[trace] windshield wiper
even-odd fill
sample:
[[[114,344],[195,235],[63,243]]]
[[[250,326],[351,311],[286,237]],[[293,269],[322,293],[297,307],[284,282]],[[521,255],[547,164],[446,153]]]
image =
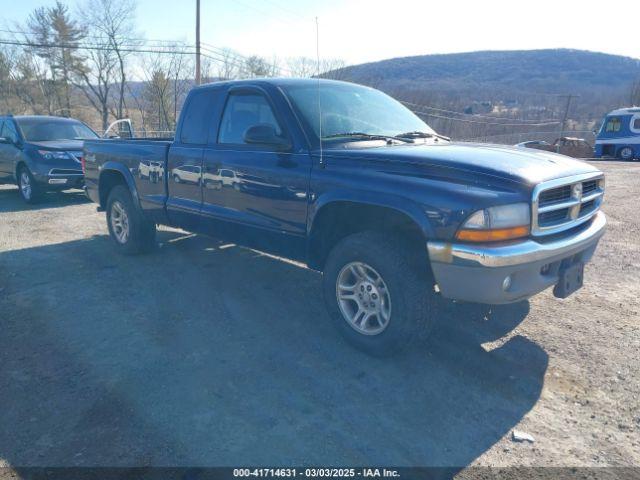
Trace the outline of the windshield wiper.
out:
[[[437,138],[445,140],[450,142],[450,138],[436,133],[431,133],[419,131],[412,131],[399,134],[395,137],[402,138]]]
[[[403,138],[399,136],[392,136],[377,134],[373,134],[362,132],[342,132],[321,137],[324,139],[327,139],[343,137],[357,137],[369,140],[381,140],[390,141],[395,140],[400,141],[406,143],[413,143],[413,140],[410,138]]]

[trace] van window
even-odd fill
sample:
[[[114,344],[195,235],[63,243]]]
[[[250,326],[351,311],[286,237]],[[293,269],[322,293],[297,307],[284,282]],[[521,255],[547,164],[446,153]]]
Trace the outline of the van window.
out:
[[[183,114],[183,121],[180,136],[180,141],[185,144],[207,144],[208,133],[212,124],[212,113],[216,91],[214,90],[201,90],[191,94]]]
[[[612,117],[607,120],[605,127],[605,132],[619,132],[621,128],[621,119],[618,117]]]
[[[640,118],[635,118],[632,126],[633,130],[635,130],[640,131]]]

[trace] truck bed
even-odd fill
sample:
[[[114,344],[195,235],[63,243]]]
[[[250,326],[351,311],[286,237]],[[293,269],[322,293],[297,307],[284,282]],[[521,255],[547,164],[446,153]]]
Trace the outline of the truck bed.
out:
[[[164,210],[167,194],[166,168],[169,148],[172,143],[172,139],[139,138],[135,139],[110,139],[88,140],[84,142],[85,178],[87,193],[92,200],[100,203],[98,181],[101,170],[112,167],[125,173],[128,181],[133,182],[142,206],[152,211]]]

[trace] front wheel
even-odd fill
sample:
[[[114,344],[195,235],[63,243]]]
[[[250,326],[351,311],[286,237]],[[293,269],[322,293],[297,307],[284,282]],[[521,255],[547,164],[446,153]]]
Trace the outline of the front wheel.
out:
[[[361,232],[343,239],[330,253],[323,275],[323,291],[328,312],[338,330],[355,347],[373,356],[386,356],[406,349],[417,338],[426,336],[431,328],[430,306],[434,299],[433,283],[428,272],[428,265],[417,262],[411,245],[392,235],[375,232]]]
[[[27,166],[22,166],[18,172],[18,185],[21,198],[28,204],[35,204],[41,199],[41,190]]]
[[[125,254],[133,254],[142,253],[151,250],[155,244],[156,225],[147,219],[141,210],[134,205],[133,199],[128,189],[122,185],[117,185],[111,190],[107,203],[107,222],[110,235],[118,251]]]

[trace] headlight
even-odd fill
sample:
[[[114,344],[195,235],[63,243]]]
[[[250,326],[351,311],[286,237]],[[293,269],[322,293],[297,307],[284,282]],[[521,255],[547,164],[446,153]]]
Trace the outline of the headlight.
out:
[[[524,237],[530,234],[530,206],[526,203],[515,204],[493,207],[478,211],[474,213],[466,220],[458,231],[456,237],[460,240],[476,242],[498,241]]]
[[[38,152],[41,156],[47,160],[60,159],[70,159],[69,155],[65,152],[56,151],[42,150],[38,150]]]

